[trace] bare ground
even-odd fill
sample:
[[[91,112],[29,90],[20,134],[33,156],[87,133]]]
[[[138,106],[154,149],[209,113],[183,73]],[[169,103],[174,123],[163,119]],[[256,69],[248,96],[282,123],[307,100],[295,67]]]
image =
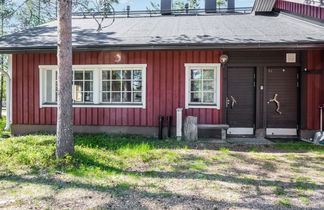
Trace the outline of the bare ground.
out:
[[[196,144],[190,149],[179,149],[171,151],[177,153],[177,160],[157,159],[148,162],[134,161],[133,165],[120,173],[100,174],[75,175],[58,172],[51,176],[46,170],[36,175],[21,173],[10,174],[0,170],[0,208],[7,209],[324,209],[324,153],[316,152],[287,151],[270,145],[253,147],[238,145],[226,145],[226,149],[221,149],[219,145]],[[161,152],[169,152],[169,149]]]

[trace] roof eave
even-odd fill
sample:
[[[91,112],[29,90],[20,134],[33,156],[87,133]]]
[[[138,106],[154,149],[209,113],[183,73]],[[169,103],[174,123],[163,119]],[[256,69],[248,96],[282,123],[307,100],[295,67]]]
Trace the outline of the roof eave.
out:
[[[218,49],[220,50],[227,49],[225,50],[236,49],[292,49],[299,50],[311,48],[317,48],[324,49],[324,42],[319,42],[317,43],[313,42],[311,43],[258,43],[236,44],[201,44],[197,43],[191,44],[175,44],[153,45],[120,45],[108,46],[110,45],[102,46],[104,45],[97,46],[93,45],[87,46],[73,46],[73,51],[119,51],[152,50],[172,50],[207,49]],[[3,54],[27,53],[42,52],[56,52],[57,48],[56,46],[36,46],[34,47],[22,47],[4,48],[0,48],[0,53]]]

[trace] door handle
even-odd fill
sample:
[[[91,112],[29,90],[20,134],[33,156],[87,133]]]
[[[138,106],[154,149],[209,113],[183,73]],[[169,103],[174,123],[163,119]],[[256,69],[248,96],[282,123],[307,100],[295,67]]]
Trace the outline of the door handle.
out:
[[[277,98],[278,98],[278,94],[276,93],[273,98],[268,101],[268,105],[269,104],[272,102],[274,102],[275,103],[277,107],[275,111],[280,115],[283,113],[280,111],[280,103]]]
[[[231,104],[231,108],[232,110],[237,103],[237,100],[232,96],[231,97],[232,102]]]

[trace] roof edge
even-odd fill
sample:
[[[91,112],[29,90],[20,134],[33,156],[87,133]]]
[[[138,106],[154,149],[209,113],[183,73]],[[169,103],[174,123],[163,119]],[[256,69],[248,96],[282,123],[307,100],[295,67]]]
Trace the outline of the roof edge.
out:
[[[179,44],[167,45],[131,45],[109,46],[73,46],[73,52],[92,51],[133,51],[140,50],[138,51],[149,50],[189,50],[217,49],[221,50],[226,49],[247,49],[245,50],[252,49],[293,49],[298,50],[311,48],[324,49],[324,42],[320,42],[318,43],[315,42],[311,43],[286,43],[288,44],[278,43],[240,44],[205,44],[201,45],[197,44],[191,44],[183,45]],[[55,47],[40,47],[26,48],[0,48],[0,53],[5,54],[35,53],[36,52],[56,52],[57,48]]]

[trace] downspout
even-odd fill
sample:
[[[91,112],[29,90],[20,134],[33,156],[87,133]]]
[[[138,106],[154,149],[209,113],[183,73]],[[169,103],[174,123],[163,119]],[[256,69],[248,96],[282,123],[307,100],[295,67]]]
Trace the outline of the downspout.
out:
[[[6,78],[6,113],[7,111],[6,118],[6,125],[4,129],[6,131],[10,129],[11,121],[11,85],[11,76],[10,76],[12,69],[12,55],[8,55],[8,72],[4,71],[1,67],[0,70],[0,71]]]

